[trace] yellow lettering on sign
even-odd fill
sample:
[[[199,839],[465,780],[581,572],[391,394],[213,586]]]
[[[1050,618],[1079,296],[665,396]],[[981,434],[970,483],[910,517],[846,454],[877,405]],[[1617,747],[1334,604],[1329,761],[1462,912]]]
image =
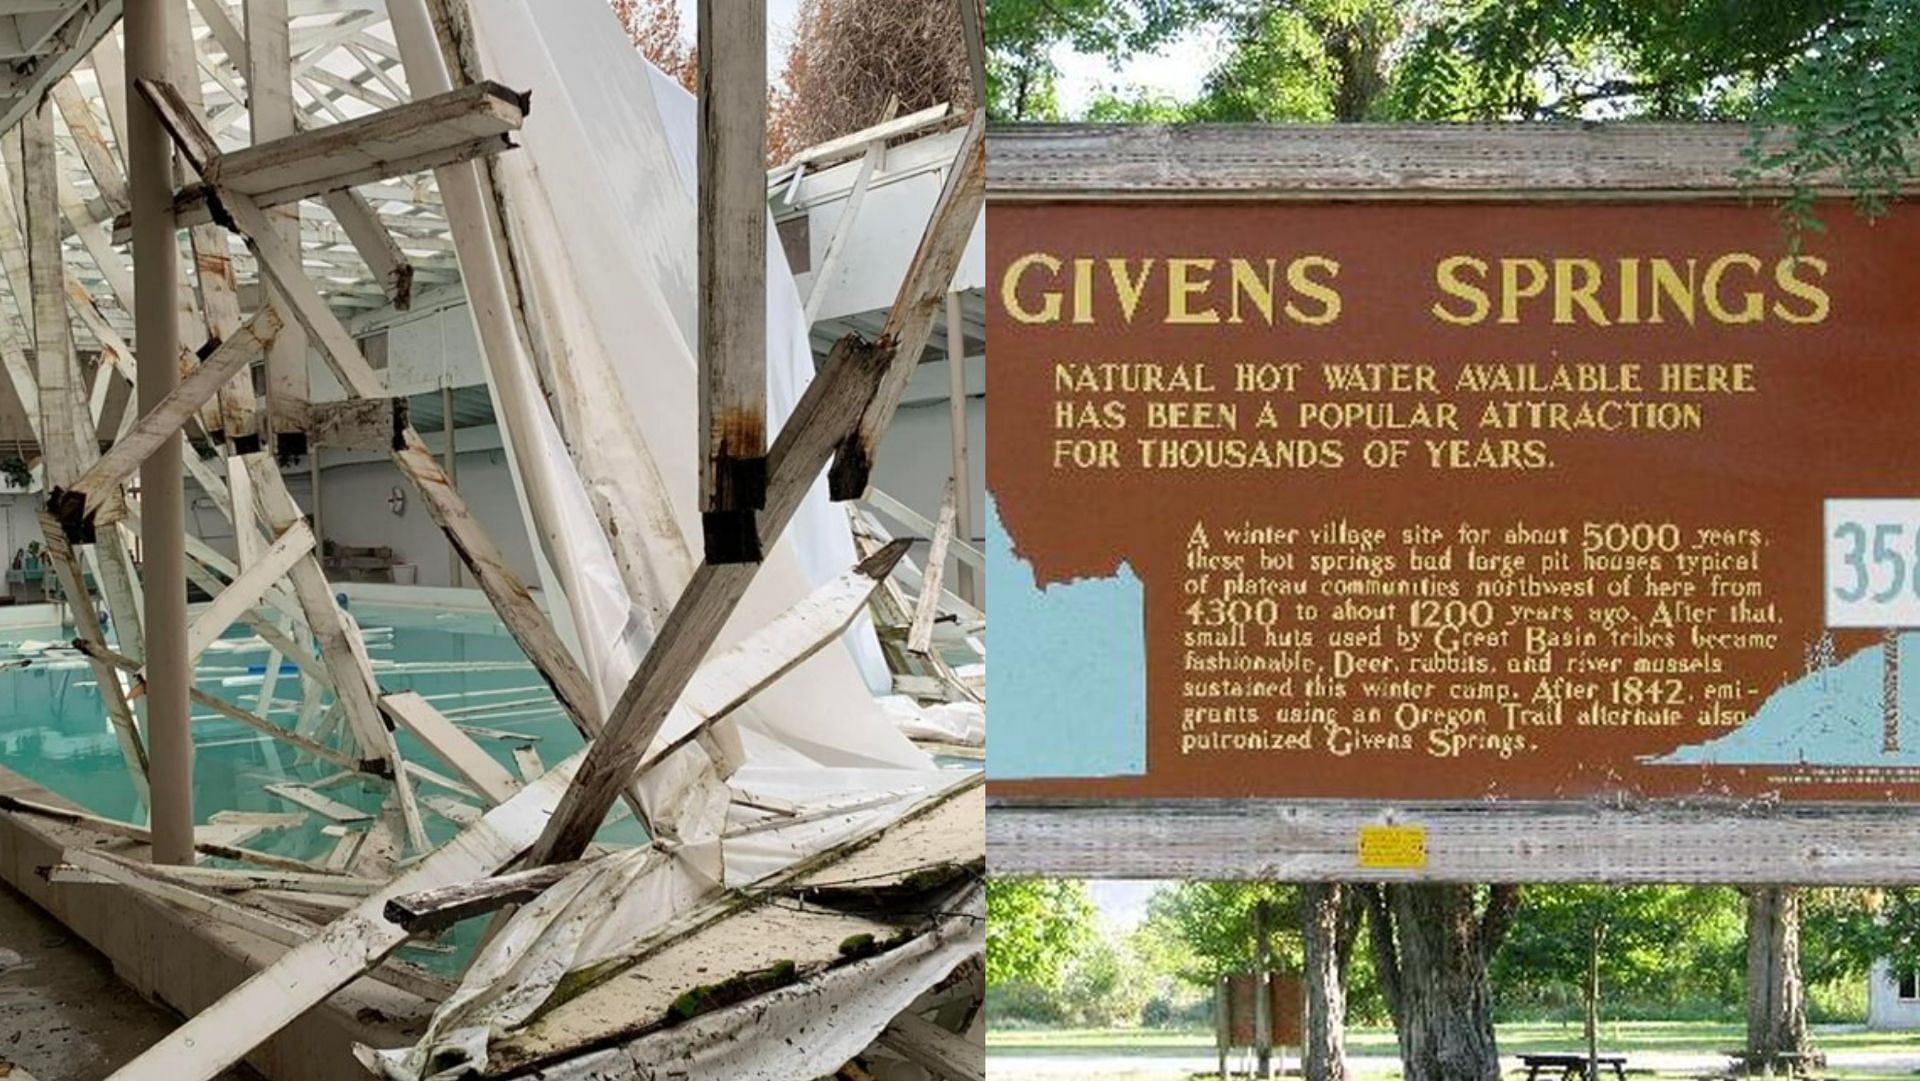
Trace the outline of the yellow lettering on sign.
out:
[[[1365,869],[1389,869],[1412,870],[1424,869],[1427,864],[1425,827],[1418,825],[1362,825],[1359,830],[1358,847],[1358,865]]]

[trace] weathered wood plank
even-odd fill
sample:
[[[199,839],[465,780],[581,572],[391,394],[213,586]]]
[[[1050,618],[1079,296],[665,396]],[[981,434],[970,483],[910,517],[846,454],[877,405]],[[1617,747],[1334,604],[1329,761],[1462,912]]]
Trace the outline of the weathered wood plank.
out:
[[[779,178],[802,166],[819,165],[862,152],[875,141],[888,142],[941,123],[953,113],[951,103],[943,103],[855,132],[806,148],[773,170],[769,175]]]
[[[533,900],[566,877],[592,861],[584,860],[523,871],[413,893],[389,899],[384,909],[385,918],[415,934],[431,934],[448,928],[463,920]]]
[[[188,662],[192,663],[246,611],[255,607],[267,591],[275,586],[297,561],[308,557],[318,544],[308,523],[301,518],[290,526],[193,620],[187,630]]]
[[[71,73],[54,84],[50,95],[65,123],[74,147],[91,175],[95,178],[100,197],[108,210],[116,215],[130,210],[124,176],[86,99]]]
[[[430,748],[482,797],[491,805],[502,803],[521,787],[508,771],[467,735],[442,715],[416,692],[384,695],[379,702],[387,716]]]
[[[888,544],[844,574],[823,585],[728,650],[703,662],[675,707],[692,715],[685,731],[646,760],[639,769],[644,773],[702,735],[762,690],[836,640],[859,613],[911,544],[903,539]]]
[[[363,451],[391,451],[394,445],[396,434],[406,426],[408,414],[407,400],[403,398],[370,397],[349,399],[344,401],[310,403],[306,410],[306,432],[310,446]]]
[[[1040,800],[994,797],[987,816],[989,860],[995,874],[1138,879],[1215,878],[1287,881],[1370,881],[1696,883],[1914,884],[1920,877],[1912,852],[1920,842],[1920,823],[1908,808],[1854,805],[1704,804],[1689,806],[1514,802],[1432,803],[1425,802],[1240,800]],[[1420,869],[1394,870],[1358,866],[1360,827],[1390,823],[1424,828],[1427,864]]]
[[[869,143],[851,189],[829,237],[825,251],[813,272],[803,312],[803,322],[809,329],[813,326],[826,296],[831,290],[840,262],[857,222],[874,174],[885,156],[887,147],[886,139],[876,139]],[[899,105],[898,96],[889,98],[881,123],[893,120]]]
[[[910,652],[923,657],[932,654],[933,625],[938,613],[944,579],[946,561],[956,522],[957,485],[951,476],[945,488],[940,511],[923,570],[921,588],[909,627],[907,647]]]
[[[699,426],[702,434],[701,505],[707,562],[751,562],[762,558],[753,513],[765,503],[767,482],[766,363],[766,195],[767,85],[765,0],[699,0],[697,27],[699,136],[698,143]]]
[[[243,11],[247,29],[243,52],[232,57],[244,66],[248,93],[247,106],[251,142],[257,147],[297,134],[299,126],[293,87],[287,0],[245,0]],[[277,341],[267,354],[266,375],[268,410],[276,451],[293,454],[306,451],[297,434],[303,430],[311,395],[305,335],[297,325],[284,342]],[[283,244],[299,245],[300,203],[296,201],[272,207],[267,214]],[[277,290],[268,286],[268,303],[279,309],[285,305]]]
[[[1279,200],[1374,199],[1480,199],[1522,195],[1529,199],[1719,199],[1784,195],[1779,183],[1742,186],[1739,177],[1753,133],[1743,124],[1631,123],[1195,125],[1055,125],[998,127],[989,139],[988,182],[993,200],[1214,198]],[[1813,177],[1821,193],[1850,195],[1837,177]],[[1920,190],[1920,181],[1908,180],[1908,191]]]
[[[325,203],[385,293],[390,304],[396,311],[410,310],[415,272],[411,262],[366,199],[352,188],[329,192],[324,197]]]
[[[88,395],[73,352],[65,287],[66,274],[62,244],[63,224],[57,210],[52,104],[43,102],[25,116],[19,128],[23,149],[21,195],[26,209],[24,224],[30,293],[14,293],[24,321],[31,326],[35,348],[34,362],[38,377],[42,451],[46,484],[50,487],[72,484],[98,455],[98,445],[86,404]]]
[[[287,801],[306,808],[334,821],[346,823],[364,821],[375,816],[322,795],[303,785],[289,784],[270,784],[263,787],[265,791]]]
[[[216,187],[248,195],[263,207],[271,207],[512,149],[508,133],[518,130],[527,112],[527,98],[494,82],[483,82],[363,117],[313,129],[222,155],[216,146],[200,145],[190,152],[220,164],[211,171],[197,168],[205,182],[185,188],[176,196],[175,210],[182,227],[210,220],[211,190]],[[176,120],[187,113],[178,93],[170,87],[163,94],[173,100],[156,106],[177,138]],[[151,101],[159,92],[151,82],[136,84]],[[120,238],[123,221],[116,221],[115,236]]]

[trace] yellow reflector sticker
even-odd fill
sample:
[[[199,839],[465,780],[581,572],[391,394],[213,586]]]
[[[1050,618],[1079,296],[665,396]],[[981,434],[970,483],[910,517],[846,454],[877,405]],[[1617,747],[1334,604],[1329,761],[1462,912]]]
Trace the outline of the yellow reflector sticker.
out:
[[[1427,863],[1425,827],[1418,825],[1362,825],[1359,830],[1358,859],[1360,868],[1377,869],[1423,869]]]

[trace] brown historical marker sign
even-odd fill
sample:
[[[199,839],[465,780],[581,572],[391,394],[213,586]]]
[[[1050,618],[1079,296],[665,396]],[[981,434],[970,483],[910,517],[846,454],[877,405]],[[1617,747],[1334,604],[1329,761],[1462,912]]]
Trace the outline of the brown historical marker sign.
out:
[[[1145,801],[1250,800],[1241,816],[1284,814],[1261,873],[1513,877],[1872,878],[1891,874],[1863,837],[1915,838],[1891,807],[1920,802],[1920,677],[1901,685],[1902,627],[1920,625],[1920,261],[1920,213],[1864,221],[1836,202],[1796,250],[1771,211],[1727,188],[1739,134],[1668,128],[1634,133],[1554,133],[1508,159],[1466,153],[1486,132],[1431,133],[1384,156],[1360,131],[1277,131],[1252,151],[1195,133],[1186,147],[1142,148],[1111,132],[1104,166],[1086,148],[1102,134],[1003,136],[989,232],[989,335],[993,343],[989,565],[996,643],[989,779],[1006,827],[1010,865],[1062,870],[1088,822],[1144,828],[1154,807],[1201,831],[1136,849],[1139,868],[1200,872],[1243,856],[1195,857],[1206,810]],[[1225,190],[1199,188],[1209,152],[1228,170]],[[1078,195],[1068,174],[1077,160],[1090,172]],[[1077,819],[1037,809],[1075,800]]]

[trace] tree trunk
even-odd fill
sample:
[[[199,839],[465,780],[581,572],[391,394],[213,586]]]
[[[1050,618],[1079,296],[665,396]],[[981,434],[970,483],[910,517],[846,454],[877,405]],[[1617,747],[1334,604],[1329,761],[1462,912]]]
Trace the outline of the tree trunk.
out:
[[[1491,886],[1484,908],[1476,900],[1477,887],[1457,885],[1389,884],[1377,888],[1371,904],[1375,958],[1394,1015],[1403,1065],[1403,1081],[1499,1081],[1500,1071],[1493,1028],[1488,963],[1505,934],[1518,898],[1517,886]]]
[[[1752,889],[1747,895],[1748,970],[1747,975],[1747,1052],[1749,1068],[1796,1067],[1797,1060],[1781,1060],[1782,1055],[1803,1055],[1809,1050],[1804,990],[1799,966],[1799,892],[1791,887],[1769,886]]]
[[[1272,1060],[1273,1034],[1271,1022],[1272,1010],[1272,954],[1269,934],[1272,922],[1269,901],[1263,899],[1257,902],[1253,912],[1255,933],[1254,1004],[1256,1077],[1265,1081],[1274,1077]]]
[[[1349,1081],[1344,1040],[1346,1012],[1346,970],[1354,930],[1350,892],[1338,883],[1313,883],[1302,887],[1302,925],[1307,1007],[1302,1066],[1307,1081]]]

